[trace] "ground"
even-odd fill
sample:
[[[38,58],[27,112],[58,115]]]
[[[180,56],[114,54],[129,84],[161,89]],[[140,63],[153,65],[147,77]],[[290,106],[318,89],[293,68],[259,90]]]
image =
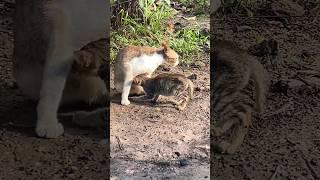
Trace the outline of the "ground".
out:
[[[169,104],[162,103],[158,105],[135,103],[132,100],[130,106],[123,106],[119,104],[120,97],[112,99],[110,115],[111,125],[110,129],[111,137],[111,174],[121,179],[130,177],[143,178],[159,178],[182,179],[188,178],[195,179],[205,179],[209,177],[209,151],[210,147],[209,134],[210,121],[209,80],[209,68],[182,68],[173,68],[169,72],[178,72],[188,74],[196,74],[198,79],[194,81],[196,89],[195,94],[195,98],[189,102],[187,108],[183,111],[179,111]],[[181,162],[188,162],[186,166],[180,165]],[[159,100],[165,102],[164,98]],[[155,73],[161,72],[161,69]]]
[[[162,103],[154,105],[150,103],[135,103],[133,100],[129,106],[124,106],[120,105],[120,96],[114,96],[112,99],[110,113],[110,135],[111,157],[111,176],[117,179],[186,179],[209,179],[210,175],[210,138],[210,81],[209,52],[204,46],[204,51],[193,57],[193,62],[187,66],[186,64],[181,64],[177,67],[159,67],[155,74],[166,72],[176,72],[188,75],[194,74],[198,77],[193,82],[195,86],[195,98],[189,102],[185,110],[181,111],[177,110],[171,104]],[[209,17],[194,17],[189,19],[190,16],[181,12],[175,17],[174,22],[178,22],[182,28],[186,26],[196,26],[201,28],[204,33],[209,32]],[[111,68],[111,82],[113,82],[113,68]],[[164,98],[159,101],[166,102]]]
[[[319,33],[320,27],[319,18],[314,17],[301,17],[289,18],[287,28],[282,22],[280,18],[248,18],[230,15],[222,18],[217,15],[211,19],[211,25],[213,29],[212,35],[220,39],[225,39],[234,41],[239,44],[244,48],[254,45],[258,40],[269,39],[273,39],[277,41],[279,46],[278,56],[274,59],[270,58],[259,58],[268,71],[272,81],[270,92],[268,96],[267,109],[265,113],[262,117],[257,117],[253,122],[253,126],[246,137],[245,141],[238,152],[234,155],[225,155],[213,154],[211,157],[211,175],[212,179],[226,180],[249,179],[267,180],[268,179],[304,179],[315,180],[320,179],[320,107],[319,103],[320,99],[320,56],[319,52],[320,46],[320,38]],[[257,16],[262,16],[265,14],[257,14]]]
[[[81,129],[65,121],[65,135],[57,139],[41,139],[36,137],[34,131],[34,123],[36,119],[35,103],[20,95],[15,88],[11,88],[12,82],[12,59],[11,61],[13,46],[12,21],[11,15],[13,11],[13,5],[12,1],[1,1],[0,4],[0,179],[106,179],[109,175],[107,167],[108,163],[107,159],[108,153],[106,144],[102,141],[103,133],[95,129]]]

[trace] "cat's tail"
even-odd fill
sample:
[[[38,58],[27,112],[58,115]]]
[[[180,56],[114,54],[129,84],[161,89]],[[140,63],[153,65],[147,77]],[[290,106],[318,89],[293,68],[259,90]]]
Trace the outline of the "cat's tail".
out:
[[[268,73],[261,63],[255,58],[252,58],[251,61],[252,76],[255,88],[255,90],[256,108],[259,113],[261,113],[264,111],[264,107],[265,105],[267,92],[269,88],[270,83],[269,80]]]

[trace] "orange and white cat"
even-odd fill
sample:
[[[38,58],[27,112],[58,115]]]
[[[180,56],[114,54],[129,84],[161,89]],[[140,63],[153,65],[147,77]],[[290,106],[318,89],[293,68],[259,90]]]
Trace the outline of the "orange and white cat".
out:
[[[179,63],[179,55],[175,51],[171,49],[167,43],[163,43],[161,47],[158,48],[150,47],[129,46],[123,49],[118,53],[115,64],[114,77],[114,82],[116,91],[122,93],[121,98],[121,105],[129,105],[130,102],[127,97],[131,94],[140,94],[144,91],[141,85],[132,84],[134,78],[139,75],[144,74],[151,79],[151,74],[162,64],[167,64],[173,66],[177,66]]]
[[[13,73],[18,86],[24,94],[39,100],[37,108],[37,115],[36,134],[41,137],[50,138],[55,138],[63,134],[64,128],[57,118],[57,111],[62,99],[66,80],[70,70],[73,60],[74,51],[78,50],[90,42],[95,41],[106,36],[106,33],[108,25],[109,1],[101,0],[49,0],[51,1],[37,0],[28,1],[24,0],[15,0],[14,31],[14,44],[13,67]]]

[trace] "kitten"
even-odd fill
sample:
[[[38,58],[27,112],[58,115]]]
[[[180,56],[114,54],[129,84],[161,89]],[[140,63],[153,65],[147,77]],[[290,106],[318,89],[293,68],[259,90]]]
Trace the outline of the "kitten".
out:
[[[191,80],[189,79],[185,76],[181,74],[165,73],[163,73],[151,78],[149,78],[145,76],[138,76],[134,79],[134,83],[142,86],[148,97],[150,97],[153,102],[157,102],[157,101],[160,96],[160,95],[167,96],[173,96],[180,97],[185,95],[184,92],[188,89],[188,93],[184,99],[185,100],[177,101],[171,97],[169,101],[173,103],[180,110],[184,110],[188,102],[193,98],[194,86]]]
[[[57,111],[63,95],[63,91],[67,77],[69,73],[73,58],[73,51],[77,50],[88,43],[99,39],[105,36],[107,28],[109,2],[101,0],[59,0],[51,1],[35,0],[31,1],[19,0],[15,0],[14,31],[13,74],[16,80],[18,87],[27,95],[35,99],[39,99],[37,110],[37,122],[35,132],[40,137],[55,138],[64,133],[63,125],[57,121]]]
[[[108,98],[109,92],[109,88],[106,86],[109,80],[106,76],[101,76],[102,72],[106,71],[105,65],[106,66],[108,62],[106,53],[107,39],[102,39],[95,41],[88,44],[79,50],[74,52],[74,59],[70,73],[68,76],[65,87],[63,92],[63,96],[60,104],[68,104],[80,102],[83,102],[89,105],[94,104],[105,104]]]
[[[217,145],[217,146],[222,152],[231,154],[236,152],[240,145],[241,145],[251,123],[251,114],[254,109],[261,113],[263,111],[266,98],[266,94],[269,86],[269,82],[266,71],[258,60],[251,56],[244,50],[241,49],[229,41],[217,41],[213,43],[214,49],[212,61],[213,83],[213,90],[211,94],[213,101],[213,109],[216,116],[217,120],[213,128],[215,135],[220,136],[234,125],[236,126],[231,136],[231,142],[224,141]],[[253,103],[250,95],[246,90],[249,86],[249,80],[252,79],[255,90],[255,107],[253,107]]]
[[[164,64],[168,64],[172,66],[176,66],[179,64],[178,55],[175,51],[170,48],[167,43],[163,43],[161,48],[146,47],[130,46],[123,49],[118,53],[115,63],[114,78],[115,90],[122,93],[121,98],[121,105],[129,105],[130,101],[128,99],[129,94],[143,94],[143,88],[134,84],[132,86],[132,81],[137,75],[144,74],[148,77],[151,77],[151,74],[157,69],[159,65]]]

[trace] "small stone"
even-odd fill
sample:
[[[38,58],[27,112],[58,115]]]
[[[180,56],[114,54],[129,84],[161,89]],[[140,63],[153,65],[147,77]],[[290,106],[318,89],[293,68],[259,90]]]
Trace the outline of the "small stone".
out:
[[[179,157],[180,155],[180,153],[179,152],[175,152],[173,153]]]
[[[180,161],[180,166],[187,166],[189,164],[188,160],[184,159],[183,159],[181,160]]]

